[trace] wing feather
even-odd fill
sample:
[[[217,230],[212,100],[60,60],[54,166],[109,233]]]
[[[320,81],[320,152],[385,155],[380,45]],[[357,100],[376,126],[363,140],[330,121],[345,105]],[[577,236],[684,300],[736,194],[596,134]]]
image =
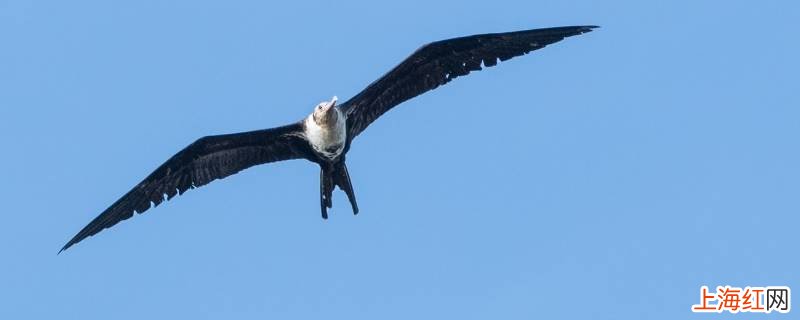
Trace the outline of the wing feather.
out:
[[[205,185],[217,179],[221,179],[253,166],[272,162],[311,157],[309,146],[303,135],[302,122],[290,125],[262,130],[204,137],[197,140],[173,156],[88,224],[60,250],[63,251],[82,240],[133,216],[134,212],[141,213],[191,189]]]
[[[597,26],[571,26],[502,33],[482,34],[439,41],[428,44],[420,48],[387,73],[351,99],[340,106],[347,116],[348,143],[380,116],[395,106],[428,91],[436,88],[456,78],[497,64],[498,60],[503,61],[526,54],[568,37],[589,32]]]

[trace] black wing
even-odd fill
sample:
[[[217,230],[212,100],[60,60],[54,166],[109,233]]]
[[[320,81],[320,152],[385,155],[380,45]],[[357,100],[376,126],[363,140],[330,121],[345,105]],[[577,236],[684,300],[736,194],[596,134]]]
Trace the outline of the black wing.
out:
[[[255,165],[285,160],[304,158],[310,159],[310,147],[303,135],[303,126],[301,122],[290,125],[269,129],[239,133],[204,137],[199,139],[173,156],[142,181],[93,220],[68,242],[61,250],[62,251],[82,240],[133,216],[134,212],[142,213],[152,206],[157,206],[164,201],[191,189],[205,185],[216,179],[221,179]]]
[[[369,124],[396,105],[449,82],[455,78],[482,69],[481,64],[486,67],[497,65],[497,59],[504,61],[544,47],[568,37],[589,32],[597,26],[570,26],[541,29],[537,29],[513,32],[476,35],[433,42],[420,48],[391,70],[341,106],[347,115],[347,124],[348,142],[363,131]]]

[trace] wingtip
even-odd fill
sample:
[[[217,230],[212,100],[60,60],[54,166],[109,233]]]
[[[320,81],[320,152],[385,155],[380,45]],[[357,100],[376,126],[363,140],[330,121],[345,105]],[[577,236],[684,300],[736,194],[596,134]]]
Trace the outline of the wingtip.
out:
[[[72,246],[79,242],[81,240],[76,241],[76,238],[79,236],[77,235],[74,237],[63,246],[59,251],[57,255],[68,249]]]
[[[66,250],[74,244],[69,242],[61,248],[58,252],[57,255],[61,255],[59,254]]]
[[[600,28],[600,26],[594,25],[573,25],[569,26],[564,26],[551,28],[547,28],[544,30],[556,30],[561,33],[563,33],[567,36],[571,36],[583,34],[591,32],[595,29]]]

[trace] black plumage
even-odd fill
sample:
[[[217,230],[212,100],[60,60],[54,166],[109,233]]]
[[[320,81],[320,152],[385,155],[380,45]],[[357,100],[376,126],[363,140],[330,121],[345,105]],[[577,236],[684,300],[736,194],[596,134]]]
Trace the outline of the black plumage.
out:
[[[387,73],[351,99],[339,106],[332,102],[330,107],[337,108],[346,118],[346,136],[343,151],[332,159],[315,150],[307,136],[307,120],[281,127],[240,133],[202,137],[173,156],[93,220],[68,242],[63,246],[62,251],[86,238],[129,218],[136,212],[141,213],[189,190],[229,176],[255,165],[294,159],[304,159],[317,163],[320,167],[320,204],[323,218],[327,218],[327,209],[332,206],[332,191],[336,186],[345,191],[354,213],[359,213],[349,174],[345,162],[345,156],[351,145],[352,140],[371,123],[396,105],[449,82],[453,79],[497,64],[498,60],[503,61],[528,53],[568,37],[591,31],[596,26],[571,26],[502,33],[482,34],[433,42],[420,48]]]
[[[348,136],[348,143],[371,123],[394,106],[451,81],[456,78],[484,68],[497,65],[497,60],[504,61],[517,57],[559,41],[567,37],[589,32],[597,26],[569,26],[561,27],[529,30],[512,32],[475,35],[439,41],[424,45],[383,76],[341,106],[347,114]]]

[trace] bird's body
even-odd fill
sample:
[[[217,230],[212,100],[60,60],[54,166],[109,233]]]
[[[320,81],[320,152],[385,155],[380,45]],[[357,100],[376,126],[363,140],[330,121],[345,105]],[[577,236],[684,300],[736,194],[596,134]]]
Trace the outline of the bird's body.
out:
[[[321,103],[304,121],[304,135],[316,153],[331,161],[335,160],[343,152],[346,141],[346,116],[340,109],[335,107],[336,97],[329,102],[330,106],[328,112],[334,112],[329,121],[321,121],[316,118],[322,119],[324,116],[320,109],[327,107],[327,103]]]
[[[430,43],[420,48],[398,65],[345,103],[337,105],[337,98],[318,104],[312,113],[299,122],[275,128],[200,138],[173,156],[88,224],[63,247],[62,251],[82,240],[133,216],[189,190],[229,176],[255,165],[294,159],[305,159],[320,165],[320,201],[322,217],[327,219],[327,209],[332,207],[332,192],[336,186],[345,191],[355,215],[359,212],[345,159],[354,138],[364,131],[369,124],[388,111],[401,103],[444,84],[456,78],[509,59],[536,50],[565,38],[591,31],[596,26],[571,26],[469,36]]]

